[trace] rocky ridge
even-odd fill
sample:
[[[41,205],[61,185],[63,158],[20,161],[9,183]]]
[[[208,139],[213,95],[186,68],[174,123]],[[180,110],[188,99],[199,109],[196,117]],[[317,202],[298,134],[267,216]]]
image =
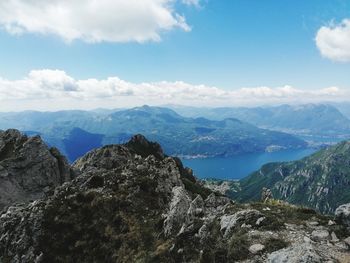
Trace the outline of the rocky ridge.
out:
[[[130,142],[122,145],[110,145],[90,152],[71,166],[77,176],[72,180],[64,183],[56,188],[53,194],[26,204],[18,204],[4,210],[0,216],[0,262],[127,262],[306,262],[349,262],[350,257],[349,229],[341,221],[331,221],[332,217],[322,216],[312,210],[274,202],[243,204],[237,204],[225,196],[210,191],[197,181],[191,170],[183,167],[179,159],[166,156],[158,144],[149,142],[141,134],[132,138]]]

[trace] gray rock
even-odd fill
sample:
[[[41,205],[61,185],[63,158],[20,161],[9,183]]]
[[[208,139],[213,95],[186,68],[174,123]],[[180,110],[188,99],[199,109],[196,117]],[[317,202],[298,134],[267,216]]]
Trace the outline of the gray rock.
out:
[[[267,261],[269,263],[318,263],[323,262],[322,259],[316,251],[312,246],[312,245],[307,243],[303,243],[280,250],[276,251],[272,253],[268,256]]]
[[[262,222],[267,218],[265,217],[261,217],[257,219],[255,224],[258,226],[260,226]]]
[[[316,221],[313,221],[306,223],[310,226],[318,226],[319,224],[320,223]]]
[[[228,198],[224,196],[217,196],[213,193],[209,195],[205,201],[205,206],[208,207],[221,207],[226,205],[232,201]]]
[[[338,207],[335,212],[335,220],[338,222],[347,226],[350,226],[350,203],[346,204],[345,204]]]
[[[339,242],[335,243],[335,245],[336,247],[341,249],[344,250],[348,250],[349,246],[344,242]]]
[[[187,214],[183,219],[183,224],[180,231],[179,230],[179,234],[186,232],[192,231],[194,227],[194,222],[197,218],[197,220],[202,219],[200,218],[204,216],[204,203],[203,199],[200,195],[196,195],[198,196],[191,202],[187,212]]]
[[[314,230],[311,234],[311,236],[312,240],[316,241],[320,241],[327,240],[329,237],[329,232],[326,230]]]
[[[305,243],[310,243],[313,241],[308,237],[306,236],[305,235],[303,239]]]
[[[347,237],[347,238],[343,240],[350,248],[350,237]]]
[[[264,187],[262,190],[261,197],[261,201],[263,202],[267,202],[269,200],[273,199],[273,195],[271,190],[267,188]]]
[[[41,198],[48,194],[52,190],[59,185],[72,179],[73,173],[65,157],[62,156],[57,149],[53,148],[49,149],[47,145],[43,142],[39,136],[32,137],[28,137],[15,130],[8,130],[6,131],[0,131],[0,211],[7,206],[23,202],[27,202]]]
[[[232,203],[232,201],[228,198],[224,196],[217,196],[213,193],[212,193],[205,199],[204,203],[206,212],[213,214],[214,213],[219,215],[224,213],[225,209],[228,205]]]
[[[328,223],[329,226],[331,226],[336,224],[333,220],[329,220]]]
[[[173,196],[170,204],[169,211],[163,216],[165,217],[164,224],[164,234],[167,236],[176,235],[180,230],[182,226],[187,220],[188,216],[187,213],[191,203],[191,200],[184,188],[180,186],[173,188]]]
[[[40,201],[36,201],[27,205],[18,205],[9,208],[6,212],[1,215],[0,222],[2,223],[0,229],[0,249],[8,248],[7,254],[7,258],[11,258],[13,263],[29,262],[33,262],[35,258],[40,258],[41,252],[37,250],[33,247],[40,242],[40,237],[42,229],[42,220],[45,203]],[[0,263],[2,258],[0,254]]]
[[[204,214],[204,202],[203,198],[199,195],[197,195],[197,196],[191,203],[189,208],[187,212],[189,218],[192,219],[196,217],[200,216]]]
[[[249,247],[249,252],[253,254],[256,254],[264,250],[265,248],[265,246],[261,244],[254,244]]]
[[[220,226],[221,231],[224,233],[224,236],[228,236],[230,234],[231,230],[238,226],[241,226],[242,224],[249,225],[250,223],[254,225],[257,220],[257,219],[263,216],[263,214],[257,210],[251,209],[246,209],[248,210],[243,210],[236,213],[232,215],[225,215],[221,217]]]
[[[336,235],[335,232],[332,232],[331,235],[331,241],[334,242],[338,242],[339,240]]]

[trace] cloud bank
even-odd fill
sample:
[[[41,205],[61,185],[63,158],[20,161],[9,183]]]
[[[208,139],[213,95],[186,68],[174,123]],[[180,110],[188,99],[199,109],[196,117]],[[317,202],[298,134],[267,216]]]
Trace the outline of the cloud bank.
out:
[[[345,62],[350,62],[350,19],[344,19],[341,24],[336,24],[332,23],[331,25],[321,27],[317,33],[316,38],[316,43],[318,48],[323,56],[334,61]]]
[[[99,107],[115,108],[136,106],[145,104],[154,105],[175,104],[195,106],[251,106],[271,104],[319,102],[326,101],[350,101],[350,94],[348,90],[335,87],[313,90],[298,89],[288,86],[273,88],[267,87],[242,88],[233,90],[229,90],[203,85],[194,85],[180,81],[174,82],[136,83],[129,82],[116,77],[110,77],[106,79],[91,79],[77,80],[60,70],[33,70],[24,78],[20,80],[8,80],[0,77],[0,111],[39,110],[82,109],[91,109]]]
[[[138,42],[153,41],[159,41],[161,38],[161,32],[168,31],[178,28],[187,31],[191,30],[190,26],[186,23],[186,18],[175,10],[175,5],[178,0],[98,0],[29,0],[7,0],[5,1],[0,1],[0,27],[11,34],[35,33],[40,34],[53,34],[58,36],[69,42],[78,39],[88,42],[127,42],[134,41]],[[199,0],[183,0],[179,3],[190,5],[199,5]]]

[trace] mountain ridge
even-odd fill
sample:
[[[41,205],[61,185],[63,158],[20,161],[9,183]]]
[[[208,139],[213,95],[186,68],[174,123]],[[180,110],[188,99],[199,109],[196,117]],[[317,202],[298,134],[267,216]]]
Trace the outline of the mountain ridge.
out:
[[[265,165],[260,169],[247,177],[241,180],[233,187],[235,191],[230,192],[231,197],[244,202],[255,200],[259,200],[260,196],[259,194],[264,187],[271,189],[274,197],[295,204],[308,206],[324,213],[332,213],[342,203],[350,202],[350,195],[347,190],[350,185],[350,172],[349,168],[350,162],[350,141],[344,141],[334,146],[330,146],[315,153],[310,156],[297,161],[277,163],[270,163]]]
[[[278,106],[250,107],[252,108],[242,107],[200,108],[173,106],[174,110],[183,115],[189,117],[195,117],[202,116],[210,119],[217,120],[230,117],[234,117],[257,126],[263,128],[287,132],[302,136],[308,135],[338,136],[343,139],[350,136],[350,120],[342,114],[338,108],[329,104],[311,104],[291,105],[285,104]]]
[[[67,112],[62,113],[34,113],[34,117],[30,117],[32,113],[24,113],[5,115],[0,120],[0,128],[6,128],[11,125],[24,131],[35,131],[43,137],[49,144],[57,147],[73,161],[85,152],[68,154],[64,141],[69,141],[76,129],[80,129],[83,137],[89,135],[91,139],[96,142],[93,146],[98,146],[124,142],[134,134],[141,133],[149,138],[162,144],[165,151],[171,155],[180,155],[195,156],[199,154],[206,156],[229,156],[241,153],[263,152],[271,146],[277,146],[281,148],[297,148],[308,147],[304,141],[289,134],[261,129],[236,119],[230,118],[219,121],[213,121],[203,118],[185,118],[170,109],[158,107],[145,106],[126,110],[122,110],[109,114],[73,111],[71,115]]]
[[[0,212],[0,261],[17,263],[24,262],[65,262],[69,263],[92,262],[214,262],[283,262],[287,259],[294,262],[313,263],[325,261],[345,262],[349,257],[350,242],[347,238],[350,234],[345,223],[346,215],[341,213],[342,219],[329,224],[332,217],[323,216],[310,209],[281,204],[267,203],[238,204],[205,188],[193,175],[191,170],[183,167],[180,160],[166,156],[158,143],[151,142],[141,135],[136,135],[127,143],[119,145],[108,145],[90,152],[75,162],[72,167],[76,174],[75,178],[57,187],[54,192],[41,199],[12,206]],[[347,206],[343,206],[341,212],[345,212]],[[191,184],[184,183],[184,179],[189,180]]]

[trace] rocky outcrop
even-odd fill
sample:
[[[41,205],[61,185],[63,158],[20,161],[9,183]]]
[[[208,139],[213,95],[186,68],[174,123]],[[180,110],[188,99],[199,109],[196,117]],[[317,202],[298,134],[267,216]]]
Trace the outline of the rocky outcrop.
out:
[[[350,227],[350,203],[346,204],[345,204],[338,207],[335,212],[335,217],[337,221]]]
[[[298,255],[311,259],[330,260],[337,262],[348,256],[349,249],[347,244],[350,234],[347,228],[337,223],[327,225],[331,217],[321,216],[312,210],[290,206],[286,204],[258,203],[241,205],[233,202],[225,196],[205,190],[200,183],[196,181],[191,171],[183,167],[179,159],[165,156],[157,145],[148,141],[141,135],[133,137],[131,144],[111,145],[92,151],[74,163],[73,167],[78,174],[76,178],[57,187],[52,195],[28,204],[18,204],[3,211],[0,216],[0,262],[20,263],[25,262],[66,262],[70,263],[91,262],[213,262],[298,262]],[[320,235],[322,230],[336,235],[337,239]],[[323,237],[311,239],[314,236]]]
[[[62,156],[57,149],[53,148],[49,149],[39,136],[33,137],[28,137],[15,130],[9,130],[5,131],[0,131],[0,210],[10,205],[21,202],[27,202],[31,200],[35,200],[43,197],[59,185],[69,180],[73,177],[73,173],[65,157]]]
[[[236,213],[232,215],[225,215],[221,218],[220,225],[220,229],[224,234],[224,236],[228,236],[232,231],[235,227],[240,227],[243,225],[252,227],[252,225],[255,225],[258,219],[263,217],[262,216],[262,215],[259,211],[251,209],[246,209],[248,210],[243,210]]]
[[[188,209],[190,208],[191,200],[189,196],[185,190],[182,186],[178,186],[173,188],[173,196],[170,204],[169,211],[165,216],[164,227],[164,232],[166,236],[170,236],[173,234],[177,234],[188,216],[187,213]]]
[[[273,199],[273,195],[271,189],[270,189],[263,187],[261,195],[261,200],[262,202],[266,202],[272,199]]]

